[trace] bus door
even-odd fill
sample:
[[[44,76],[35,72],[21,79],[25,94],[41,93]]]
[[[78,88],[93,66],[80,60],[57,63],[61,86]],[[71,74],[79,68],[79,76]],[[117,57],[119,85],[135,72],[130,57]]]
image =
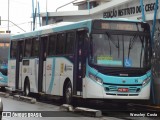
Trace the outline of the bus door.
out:
[[[23,89],[22,88],[22,61],[23,55],[24,41],[22,40],[23,41],[18,41],[17,43],[17,47],[16,62],[16,68],[15,81],[16,79],[15,86],[17,90]]]
[[[77,35],[76,48],[75,58],[74,69],[74,74],[73,78],[74,76],[73,85],[73,94],[76,95],[82,95],[82,80],[84,76],[83,74],[85,73],[85,69],[86,59],[84,48],[85,45],[84,45],[87,32],[86,30],[79,30],[81,31],[77,31]]]
[[[46,68],[45,70],[46,66],[45,68],[46,64],[46,56],[47,50],[46,52],[47,48],[46,50],[47,46],[48,36],[43,36],[45,37],[41,37],[40,42],[40,47],[39,58],[39,62],[38,77],[38,92],[45,92],[46,90],[45,91],[46,87],[45,89],[46,75]]]

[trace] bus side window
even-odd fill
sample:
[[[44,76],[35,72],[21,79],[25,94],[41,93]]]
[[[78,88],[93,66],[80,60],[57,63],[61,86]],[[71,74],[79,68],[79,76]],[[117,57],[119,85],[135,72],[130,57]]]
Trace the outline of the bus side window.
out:
[[[11,59],[16,58],[17,50],[17,42],[16,41],[12,41],[11,44],[11,50],[10,54],[11,52],[10,58],[13,58]]]
[[[30,57],[31,55],[31,50],[32,40],[28,39],[25,41],[25,53],[24,57]]]
[[[61,55],[65,54],[65,48],[66,38],[66,34],[64,33],[60,33],[62,34],[58,34],[57,38],[56,51],[57,49],[56,53],[57,55]]]
[[[39,53],[39,39],[37,38],[33,38],[32,45],[32,57],[38,57]]]
[[[23,53],[24,45],[24,41],[19,41],[18,44],[19,42],[18,46],[19,44],[19,52],[20,62],[23,58]]]
[[[70,32],[68,33],[67,33],[66,46],[66,54],[74,54],[74,50],[75,38],[75,33],[74,32]]]
[[[51,35],[50,37],[49,35],[49,39],[48,50],[48,54],[49,56],[56,55],[56,38],[57,40],[56,35]]]

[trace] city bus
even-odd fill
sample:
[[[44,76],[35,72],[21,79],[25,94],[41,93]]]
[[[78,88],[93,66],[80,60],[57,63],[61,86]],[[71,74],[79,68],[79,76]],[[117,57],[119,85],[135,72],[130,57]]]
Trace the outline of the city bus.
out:
[[[1,33],[0,36],[0,86],[1,90],[2,90],[6,89],[4,88],[8,86],[8,79],[7,75],[8,67],[8,57],[10,42],[10,34],[5,33]]]
[[[143,100],[148,100],[150,97],[151,71],[151,51],[152,53],[151,44],[150,29],[149,24],[134,20],[134,21],[126,19],[91,19],[78,22],[68,23],[58,23],[46,26],[31,32],[15,35],[11,37],[11,41],[10,54],[8,64],[8,73],[9,85],[13,91],[22,91],[27,97],[31,93],[35,93],[48,95],[63,98],[66,104],[71,104],[74,98],[97,99],[105,100],[108,99]]]

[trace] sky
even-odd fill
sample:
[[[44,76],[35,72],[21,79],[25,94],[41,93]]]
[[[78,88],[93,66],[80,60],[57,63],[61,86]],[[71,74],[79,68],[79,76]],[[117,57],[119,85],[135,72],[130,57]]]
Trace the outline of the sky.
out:
[[[12,34],[22,33],[25,31],[27,32],[32,30],[31,27],[31,22],[33,19],[31,18],[32,12],[32,0],[9,0],[9,20],[12,22],[9,22],[9,31],[10,29]],[[36,7],[36,1],[39,2],[40,8],[40,13],[42,12],[46,12],[46,2],[47,4],[47,11],[50,12],[55,12],[58,7],[70,2],[74,0],[34,0],[34,7]],[[0,12],[1,20],[0,31],[4,31],[8,30],[8,22],[5,20],[8,20],[8,0],[0,0]],[[64,7],[61,9],[58,10],[60,11],[68,11],[77,10],[78,8],[73,6],[73,4],[71,4]],[[39,24],[38,25],[39,21],[37,17],[37,28]],[[16,24],[17,26],[13,25]],[[14,24],[11,23],[13,22]],[[19,27],[21,28],[18,28]]]

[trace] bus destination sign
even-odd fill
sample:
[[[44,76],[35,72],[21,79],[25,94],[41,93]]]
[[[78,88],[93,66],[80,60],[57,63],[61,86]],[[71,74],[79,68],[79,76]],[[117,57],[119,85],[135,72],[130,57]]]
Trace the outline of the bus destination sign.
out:
[[[99,22],[101,21],[97,22],[99,21],[95,22],[93,28],[96,29],[111,30],[119,30],[134,31],[143,31],[143,27],[142,29],[140,22],[139,24],[135,23],[131,23],[119,22]]]

